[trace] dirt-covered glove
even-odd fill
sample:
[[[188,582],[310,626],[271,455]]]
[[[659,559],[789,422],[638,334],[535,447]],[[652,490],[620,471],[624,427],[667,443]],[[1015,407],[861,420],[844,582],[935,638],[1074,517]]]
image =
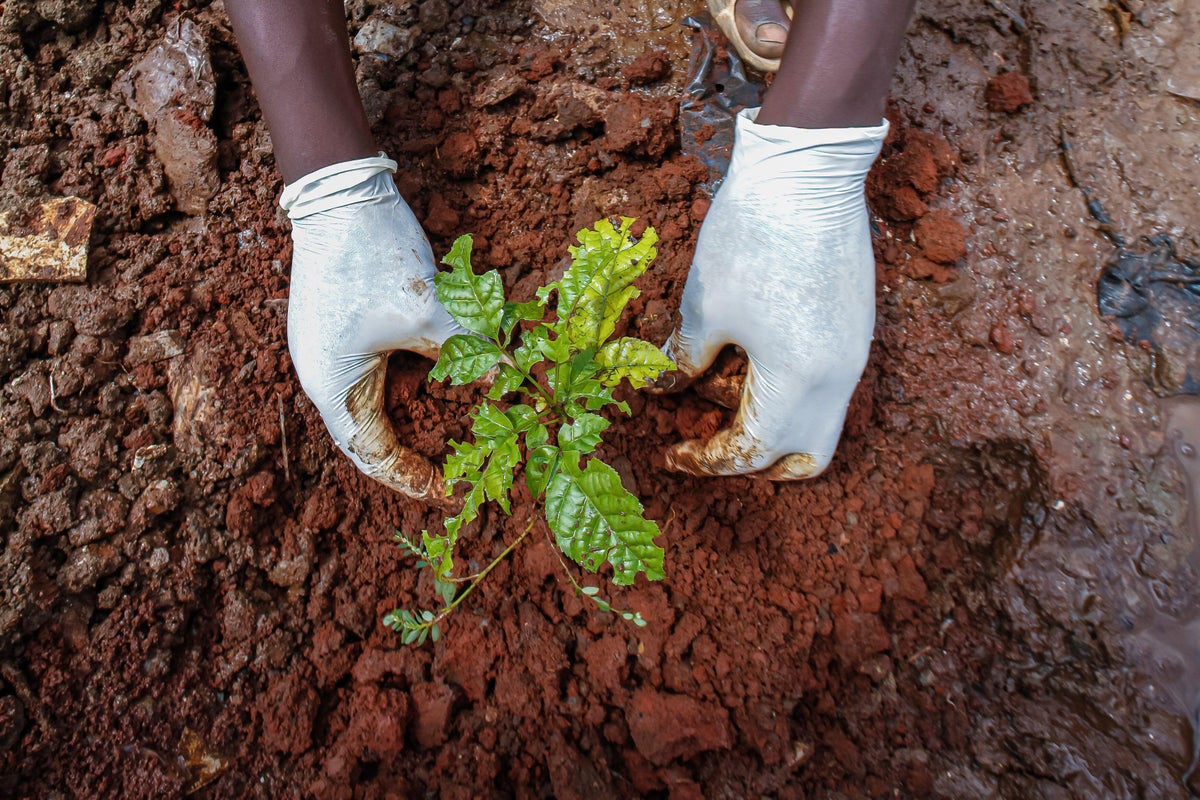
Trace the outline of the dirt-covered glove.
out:
[[[451,335],[465,333],[439,304],[432,289],[435,266],[432,250],[419,224],[391,178],[397,164],[381,155],[332,165],[305,176],[284,189],[281,204],[292,220],[294,247],[288,317],[288,344],[302,387],[318,409],[336,444],[365,474],[406,495],[429,502],[444,502],[444,487],[439,474],[427,460],[400,443],[384,407],[384,386],[388,352],[402,348],[435,358],[442,342]]]
[[[705,370],[725,344],[734,343],[744,348],[750,362],[734,424],[706,441],[694,440],[678,444],[665,454],[669,468],[704,476],[761,472],[764,477],[780,480],[811,478],[824,471],[834,454],[851,395],[866,363],[873,330],[875,271],[864,192],[865,179],[889,127],[830,129],[802,129],[755,124],[756,108],[739,114],[732,162],[701,230],[681,306],[681,321],[664,348],[680,369],[665,381],[687,381]]]

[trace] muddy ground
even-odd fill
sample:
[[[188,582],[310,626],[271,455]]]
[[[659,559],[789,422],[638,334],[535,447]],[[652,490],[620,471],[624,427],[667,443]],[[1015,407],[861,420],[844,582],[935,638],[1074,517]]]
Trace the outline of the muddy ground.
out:
[[[694,480],[663,471],[661,446],[716,431],[730,413],[697,395],[629,398],[635,414],[616,425],[604,452],[664,528],[668,579],[613,594],[649,621],[642,630],[592,612],[570,593],[546,540],[537,537],[451,620],[440,643],[408,650],[380,622],[386,611],[430,596],[390,537],[439,525],[441,517],[368,481],[337,453],[292,373],[284,338],[290,245],[269,143],[219,2],[7,0],[0,16],[0,193],[16,206],[44,195],[80,195],[99,206],[86,285],[0,285],[0,795],[15,797],[698,797],[1187,798],[1200,679],[1196,489],[1200,407],[1186,393],[1195,350],[1130,341],[1097,311],[1096,283],[1123,234],[1129,254],[1152,251],[1140,237],[1168,233],[1182,255],[1200,255],[1200,80],[1197,2],[920,2],[894,87],[891,137],[869,183],[879,263],[877,340],[834,467],[813,483],[780,486],[748,479]],[[661,255],[631,311],[630,332],[660,341],[670,329],[706,200],[704,167],[681,151],[677,115],[691,40],[678,21],[698,8],[686,3],[447,0],[346,2],[362,89],[380,143],[401,165],[397,181],[442,253],[457,233],[475,232],[479,263],[500,268],[510,292],[527,295],[557,269],[572,232],[606,214],[638,215],[659,229]],[[435,459],[463,429],[473,391],[426,384],[427,361],[394,357],[388,405],[410,443]],[[184,18],[210,67],[186,97],[139,97],[133,70]],[[511,521],[492,508],[462,546],[483,562],[528,525],[529,497],[519,495]],[[1080,187],[1102,202],[1112,224],[1098,224]],[[1063,132],[1073,147],[1074,179],[1062,159]]]

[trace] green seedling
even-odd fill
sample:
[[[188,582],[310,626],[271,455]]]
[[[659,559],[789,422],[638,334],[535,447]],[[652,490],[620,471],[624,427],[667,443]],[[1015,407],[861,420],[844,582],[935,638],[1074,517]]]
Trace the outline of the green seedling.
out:
[[[460,483],[467,488],[461,513],[446,519],[441,535],[423,531],[419,540],[397,533],[397,540],[422,566],[433,570],[435,587],[443,603],[440,610],[394,610],[383,619],[410,644],[440,637],[440,624],[532,531],[533,523],[478,574],[455,578],[454,552],[462,529],[477,518],[482,503],[490,500],[511,515],[510,492],[521,469],[534,502],[541,501],[547,532],[559,552],[591,573],[610,563],[613,583],[629,586],[640,572],[651,580],[663,579],[663,550],[652,541],[660,534],[657,524],[645,518],[639,500],[624,488],[616,471],[593,454],[610,422],[597,412],[612,405],[629,415],[629,405],[614,398],[613,391],[623,379],[641,385],[675,365],[653,344],[633,337],[614,337],[616,325],[627,303],[640,293],[633,284],[655,258],[657,235],[650,227],[636,240],[631,233],[633,219],[623,218],[618,228],[605,219],[576,235],[581,245],[568,248],[573,261],[561,279],[539,289],[533,301],[506,301],[500,275],[495,269],[476,276],[471,266],[471,235],[458,238],[443,262],[452,268],[435,276],[436,298],[471,335],[455,335],[446,341],[429,379],[466,385],[496,370],[485,400],[470,412],[472,442],[449,442],[454,452],[446,459],[444,474],[449,493]],[[581,585],[560,555],[559,559],[574,589],[602,611],[612,611],[639,626],[645,624],[639,613],[614,609],[595,586]]]

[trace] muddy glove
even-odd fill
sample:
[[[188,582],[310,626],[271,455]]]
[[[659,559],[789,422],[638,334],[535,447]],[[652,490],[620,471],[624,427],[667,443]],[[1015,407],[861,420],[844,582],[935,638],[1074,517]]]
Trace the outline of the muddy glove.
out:
[[[665,457],[670,468],[704,476],[761,472],[764,477],[780,480],[811,478],[822,472],[833,457],[851,395],[866,363],[873,330],[875,271],[864,192],[864,181],[889,127],[808,130],[755,124],[756,108],[740,113],[731,165],[702,227],[681,305],[681,321],[664,348],[680,369],[665,381],[686,382],[706,369],[723,346],[734,342],[746,351],[750,362],[734,424],[706,441],[690,440],[670,449]]]
[[[381,156],[335,164],[307,175],[285,188],[280,203],[292,219],[294,247],[288,317],[288,346],[302,386],[318,409],[336,444],[365,474],[406,495],[431,502],[443,502],[444,489],[440,476],[428,461],[399,442],[384,407],[384,385],[388,352],[402,348],[435,358],[441,343],[452,334],[465,333],[439,304],[433,292],[434,258],[426,237],[391,177],[397,163]]]

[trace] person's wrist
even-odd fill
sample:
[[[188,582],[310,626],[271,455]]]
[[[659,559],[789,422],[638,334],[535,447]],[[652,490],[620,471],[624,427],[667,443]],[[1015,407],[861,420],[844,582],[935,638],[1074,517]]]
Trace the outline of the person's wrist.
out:
[[[391,175],[397,168],[397,163],[380,151],[369,156],[342,161],[319,168],[286,185],[280,198],[280,204],[294,223],[314,214],[399,194]]]

